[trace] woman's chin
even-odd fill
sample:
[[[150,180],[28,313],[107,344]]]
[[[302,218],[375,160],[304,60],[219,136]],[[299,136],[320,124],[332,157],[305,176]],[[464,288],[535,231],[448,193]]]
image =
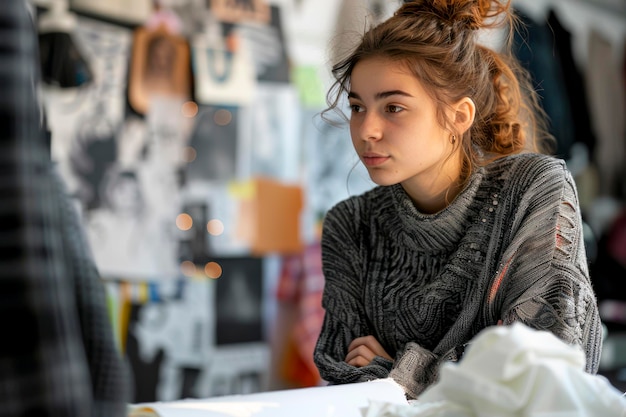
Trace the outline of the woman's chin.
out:
[[[387,186],[394,185],[400,182],[397,178],[391,178],[387,176],[379,175],[374,175],[373,176],[371,171],[369,175],[372,182],[379,186]]]

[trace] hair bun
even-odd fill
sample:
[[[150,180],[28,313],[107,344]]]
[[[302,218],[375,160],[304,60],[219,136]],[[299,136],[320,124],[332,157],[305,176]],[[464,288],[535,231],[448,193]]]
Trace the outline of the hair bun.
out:
[[[405,15],[418,14],[430,14],[435,18],[451,26],[461,25],[472,30],[476,30],[485,27],[495,26],[496,23],[492,20],[495,16],[508,11],[510,4],[510,0],[504,2],[496,0],[405,0],[403,6],[398,10],[397,14]]]

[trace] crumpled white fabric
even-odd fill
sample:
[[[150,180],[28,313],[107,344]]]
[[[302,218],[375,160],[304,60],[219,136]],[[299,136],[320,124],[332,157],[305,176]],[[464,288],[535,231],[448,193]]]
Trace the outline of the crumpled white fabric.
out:
[[[418,399],[410,405],[401,405],[373,401],[368,408],[362,410],[363,417],[547,417],[626,417],[626,397],[603,377],[584,372],[585,358],[582,350],[564,343],[550,332],[535,330],[519,323],[508,326],[494,326],[486,329],[477,335],[469,346],[460,362],[444,364],[440,370],[440,380],[423,392]]]

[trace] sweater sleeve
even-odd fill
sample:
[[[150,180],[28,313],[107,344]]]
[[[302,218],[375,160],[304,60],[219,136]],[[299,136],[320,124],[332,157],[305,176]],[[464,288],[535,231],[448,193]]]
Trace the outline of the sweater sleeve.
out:
[[[493,282],[488,301],[500,306],[500,317],[505,325],[518,321],[536,329],[550,331],[565,342],[582,348],[586,356],[586,371],[592,373],[597,372],[601,350],[601,324],[594,292],[589,277],[578,198],[573,178],[564,165],[558,164],[536,177],[518,208],[519,218],[513,226],[514,234],[511,244],[505,253],[498,273]]]
[[[325,280],[322,303],[325,313],[323,324],[314,352],[314,360],[322,378],[332,384],[352,383],[387,377],[393,362],[377,356],[369,365],[362,367],[355,367],[345,362],[349,344],[357,337],[373,334],[362,300],[363,288],[361,269],[361,256],[358,242],[359,234],[354,228],[354,216],[348,212],[346,203],[330,210],[325,217],[322,238],[322,264]]]

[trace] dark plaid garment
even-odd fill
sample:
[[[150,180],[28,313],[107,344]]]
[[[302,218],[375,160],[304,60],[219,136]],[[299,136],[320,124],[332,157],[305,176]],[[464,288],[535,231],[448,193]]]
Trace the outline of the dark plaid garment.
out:
[[[37,34],[25,0],[3,0],[0,9],[0,333],[0,416],[81,417],[98,416],[121,417],[126,415],[126,404],[131,395],[128,369],[117,348],[107,310],[104,287],[88,249],[77,214],[60,178],[55,172],[42,128],[42,118],[37,93],[39,75]]]

